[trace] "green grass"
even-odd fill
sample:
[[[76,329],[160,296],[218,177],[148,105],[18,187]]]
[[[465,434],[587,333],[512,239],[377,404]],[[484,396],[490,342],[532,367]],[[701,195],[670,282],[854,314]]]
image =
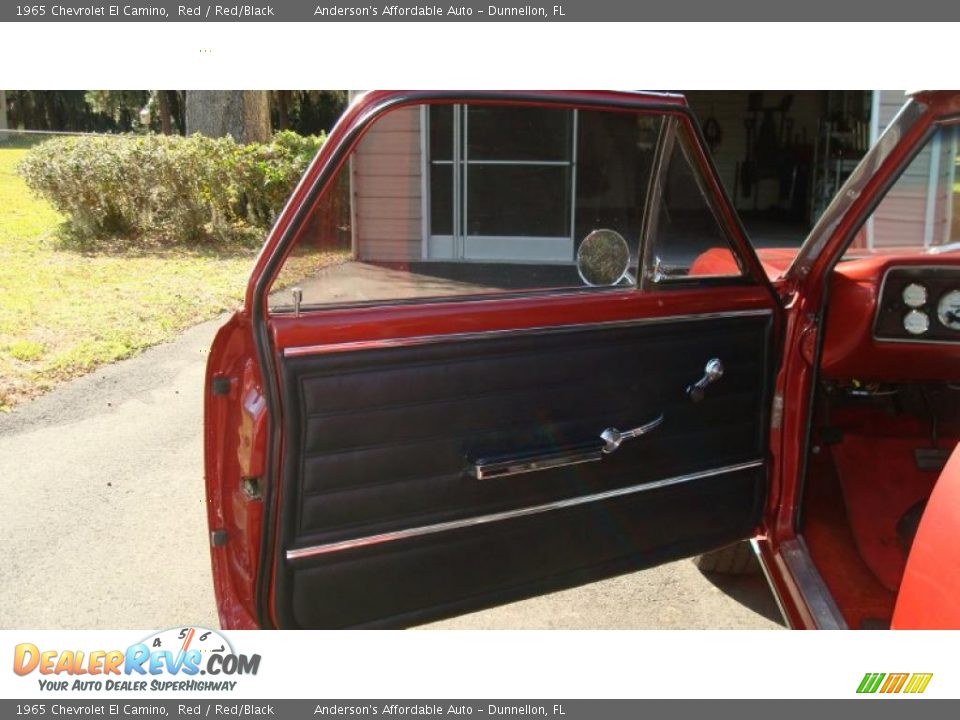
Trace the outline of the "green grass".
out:
[[[952,204],[953,204],[951,218],[952,218],[951,229],[950,242],[960,242],[960,182],[956,182],[953,187]],[[960,171],[960,166],[957,170]]]
[[[58,235],[63,218],[44,201],[34,197],[14,169],[29,147],[29,142],[0,144],[0,410],[5,411],[61,382],[174,337],[179,331],[237,306],[242,297],[256,248],[178,247],[147,250],[116,245],[108,251],[82,252],[65,246]],[[309,265],[317,266],[317,258],[310,258]]]

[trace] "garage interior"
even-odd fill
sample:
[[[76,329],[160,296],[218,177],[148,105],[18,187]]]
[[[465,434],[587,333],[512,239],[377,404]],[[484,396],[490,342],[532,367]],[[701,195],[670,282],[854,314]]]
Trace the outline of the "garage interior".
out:
[[[702,127],[723,184],[733,200],[755,247],[781,247],[798,246],[838,189],[869,148],[871,140],[871,116],[878,111],[874,106],[874,92],[865,90],[811,91],[784,90],[742,91],[681,91],[687,98]]]

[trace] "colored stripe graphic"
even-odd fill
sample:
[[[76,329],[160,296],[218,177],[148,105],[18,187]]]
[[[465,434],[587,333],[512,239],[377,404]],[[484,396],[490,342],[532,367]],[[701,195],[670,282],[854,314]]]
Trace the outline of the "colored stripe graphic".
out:
[[[885,673],[866,673],[857,690],[857,693],[872,693],[876,692],[885,676]]]
[[[909,693],[923,693],[932,678],[933,673],[914,673],[904,692]]]
[[[900,692],[909,677],[909,673],[890,673],[880,690],[881,693],[896,693]]]
[[[871,694],[875,693],[890,694],[904,693],[915,694],[923,693],[933,677],[933,673],[871,673],[867,672],[863,677],[856,691],[859,694]]]

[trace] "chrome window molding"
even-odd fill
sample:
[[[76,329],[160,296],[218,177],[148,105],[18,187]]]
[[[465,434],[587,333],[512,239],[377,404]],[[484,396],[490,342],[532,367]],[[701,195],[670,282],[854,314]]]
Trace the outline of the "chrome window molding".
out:
[[[645,204],[637,273],[639,288],[648,291],[653,278],[653,267],[657,260],[652,254],[653,245],[657,234],[660,204],[662,199],[662,190],[676,138],[678,122],[676,118],[666,117],[664,121],[654,160],[654,165],[651,171],[651,181]]]
[[[772,316],[773,311],[769,309],[747,310],[649,318],[640,318],[628,320],[522,328],[514,328],[476,332],[415,336],[290,347],[283,350],[284,357],[298,357],[314,355],[402,347],[407,347],[447,343],[489,340],[521,334],[542,335],[585,330],[615,329],[639,326],[736,318]]]
[[[646,491],[695,481],[726,474],[763,467],[765,462],[759,459],[724,467],[642,483],[626,487],[510,510],[428,525],[415,527],[340,541],[287,550],[285,559],[293,561],[349,550],[425,536],[536,515],[622,497]]]
[[[716,171],[710,161],[709,151],[705,150],[708,160],[706,168],[702,165],[697,157],[691,155],[691,144],[697,146],[702,144],[700,137],[690,135],[677,118],[668,118],[665,123],[651,175],[651,185],[644,208],[644,225],[642,233],[642,247],[643,269],[639,284],[640,288],[647,291],[666,288],[675,285],[724,282],[752,284],[758,280],[747,273],[740,248],[734,237],[734,230],[718,211],[725,202],[735,214],[735,204],[727,198],[720,197],[705,185],[706,176],[712,174],[716,177]],[[660,258],[654,252],[657,239],[660,206],[663,201],[663,189],[676,146],[680,148],[684,160],[689,168],[699,191],[725,241],[737,267],[737,272],[719,275],[705,275],[673,274],[663,271]],[[680,270],[690,270],[685,266]]]
[[[836,229],[860,196],[863,190],[902,139],[927,111],[927,106],[911,98],[901,109],[837,192],[806,238],[793,262],[786,272],[784,277],[801,279],[807,275]]]

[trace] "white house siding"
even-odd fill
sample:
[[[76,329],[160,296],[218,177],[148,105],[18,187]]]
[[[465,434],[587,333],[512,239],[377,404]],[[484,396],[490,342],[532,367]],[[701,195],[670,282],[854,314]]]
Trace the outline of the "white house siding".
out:
[[[398,109],[382,118],[372,126],[359,145],[351,162],[353,203],[353,242],[356,259],[383,262],[400,262],[420,259],[422,255],[422,199],[420,107]]]
[[[883,132],[906,102],[907,97],[904,90],[873,90],[873,96],[871,124],[872,130],[872,140],[875,140]]]
[[[952,207],[952,186],[956,149],[951,143],[935,140],[922,150],[892,188],[875,212],[866,229],[865,242],[868,247],[879,248],[901,246],[917,247],[942,244],[949,241]],[[874,91],[872,129],[877,138],[885,130],[907,99],[903,91]]]

